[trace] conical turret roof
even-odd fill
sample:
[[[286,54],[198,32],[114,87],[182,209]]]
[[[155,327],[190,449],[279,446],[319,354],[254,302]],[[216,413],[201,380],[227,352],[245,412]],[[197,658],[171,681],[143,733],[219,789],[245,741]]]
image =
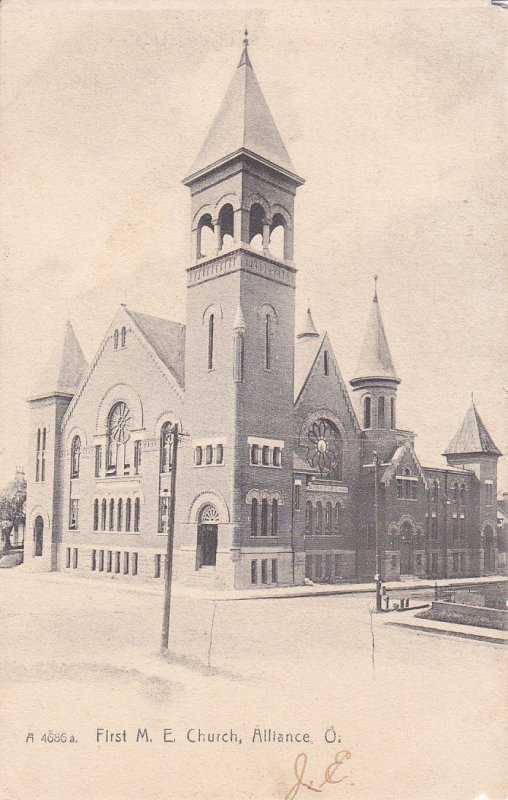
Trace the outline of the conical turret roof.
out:
[[[444,455],[485,454],[501,456],[502,454],[493,441],[477,410],[473,400],[461,425],[445,452]]]
[[[308,306],[305,316],[303,324],[301,330],[298,332],[297,337],[299,339],[320,337],[316,328],[312,317],[310,308]]]
[[[67,320],[64,337],[56,346],[32,392],[31,399],[56,395],[73,395],[88,366],[82,350],[70,322]]]
[[[251,64],[248,51],[248,40],[245,39],[243,53],[225,96],[208,134],[196,158],[184,183],[188,183],[197,175],[241,152],[255,156],[292,175],[298,182],[303,183],[302,179],[295,174],[293,165],[260,87]]]
[[[383,324],[377,294],[375,290],[371,311],[369,317],[358,364],[354,376],[349,383],[354,384],[365,379],[385,379],[399,384],[400,380],[396,373]]]

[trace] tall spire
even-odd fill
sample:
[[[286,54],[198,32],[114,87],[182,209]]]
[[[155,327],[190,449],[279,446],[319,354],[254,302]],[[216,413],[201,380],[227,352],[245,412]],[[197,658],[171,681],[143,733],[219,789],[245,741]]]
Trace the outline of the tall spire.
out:
[[[312,318],[310,307],[308,307],[306,312],[304,321],[301,330],[298,332],[297,337],[299,339],[304,339],[319,338],[319,334],[315,326],[314,322]]]
[[[401,383],[396,373],[385,332],[380,310],[377,292],[377,283],[378,275],[374,276],[375,285],[373,301],[362,346],[360,357],[354,376],[350,382],[353,386],[366,379],[381,379],[396,383]]]
[[[445,452],[444,455],[457,455],[486,454],[490,455],[501,456],[502,454],[493,441],[474,404],[473,396],[471,396],[471,403],[464,419],[460,427],[453,438]]]
[[[299,185],[304,181],[295,174],[293,165],[253,70],[248,51],[248,33],[246,28],[242,54],[239,62],[222,103],[189,174],[184,183],[189,184],[197,177],[241,154],[249,155],[292,177]]]
[[[66,395],[73,396],[87,368],[87,363],[70,321],[67,321],[64,337],[57,345],[39,378],[31,395],[31,399],[56,395]]]

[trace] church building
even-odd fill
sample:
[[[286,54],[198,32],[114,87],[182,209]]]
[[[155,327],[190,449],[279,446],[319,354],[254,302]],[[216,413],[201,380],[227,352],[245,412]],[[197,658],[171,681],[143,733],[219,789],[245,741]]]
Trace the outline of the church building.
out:
[[[473,403],[445,453],[447,467],[423,466],[414,450],[414,433],[397,428],[397,389],[401,380],[394,367],[375,290],[358,366],[348,389],[327,334],[317,331],[309,308],[302,328],[295,333],[294,198],[304,181],[296,172],[253,71],[246,39],[244,49],[215,121],[184,183],[189,188],[191,257],[187,272],[186,326],[120,306],[91,363],[87,364],[71,324],[30,397],[29,459],[25,563],[29,569],[56,570],[97,578],[163,581],[174,462],[171,435],[175,423],[183,434],[177,453],[173,576],[180,583],[227,589],[299,585],[307,578],[317,582],[371,580],[377,569],[386,580],[405,575],[432,577],[477,576],[496,572],[496,482],[498,451]]]

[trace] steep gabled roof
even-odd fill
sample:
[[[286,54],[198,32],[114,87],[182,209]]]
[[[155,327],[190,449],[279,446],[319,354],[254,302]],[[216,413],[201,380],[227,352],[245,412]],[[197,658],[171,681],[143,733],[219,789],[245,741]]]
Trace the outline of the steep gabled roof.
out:
[[[316,336],[297,338],[295,346],[294,388],[294,400],[297,401],[302,391],[323,343],[326,334],[321,335],[317,334]]]
[[[186,183],[196,175],[236,154],[244,152],[255,155],[292,174],[298,181],[303,182],[295,173],[293,165],[260,87],[251,64],[246,43],[241,58],[222,103],[196,159],[191,168]]]
[[[64,336],[54,349],[31,394],[30,399],[60,395],[73,395],[87,369],[87,363],[80,345],[73,330],[71,323],[67,320]]]
[[[502,454],[493,441],[477,410],[473,400],[461,425],[443,455],[485,454],[501,456]]]
[[[127,313],[137,325],[168,369],[172,372],[182,390],[185,384],[184,362],[185,358],[185,325],[162,318],[132,311],[126,308]]]
[[[388,462],[382,465],[380,469],[380,479],[381,483],[388,485],[396,473],[399,464],[405,454],[410,455],[418,473],[422,480],[425,488],[428,488],[428,481],[423,468],[410,441],[408,439],[404,444],[400,445],[396,448]]]
[[[399,383],[401,379],[397,377],[383,324],[377,294],[377,290],[375,292],[363,342],[359,361],[354,376],[349,383],[353,384],[361,380],[374,378],[387,379]]]

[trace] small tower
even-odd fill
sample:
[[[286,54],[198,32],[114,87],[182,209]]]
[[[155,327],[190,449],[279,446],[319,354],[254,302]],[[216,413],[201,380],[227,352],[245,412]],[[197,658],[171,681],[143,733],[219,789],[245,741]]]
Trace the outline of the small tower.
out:
[[[373,301],[359,360],[354,376],[350,381],[355,395],[359,418],[365,431],[386,438],[386,431],[396,431],[396,401],[397,389],[400,379],[396,374],[381,315],[377,291],[377,276],[374,276],[375,286]]]
[[[45,570],[56,569],[56,549],[58,533],[61,527],[61,503],[62,491],[60,470],[61,436],[61,422],[69,404],[87,368],[87,364],[71,324],[67,322],[64,335],[52,354],[29,399],[29,432],[27,482],[26,527],[24,562],[33,568]]]
[[[497,491],[497,461],[502,454],[495,444],[479,414],[472,396],[471,403],[462,423],[446,450],[444,454],[450,466],[473,471],[477,479],[476,489],[477,495],[473,504],[478,516],[475,521],[482,562],[479,566],[480,571],[488,574],[496,570]]]
[[[177,504],[176,567],[180,579],[240,587],[293,582],[293,568],[290,554],[292,481],[295,269],[293,262],[294,199],[297,187],[304,182],[296,173],[253,71],[245,36],[243,53],[211,129],[185,182],[191,193],[191,264],[188,269],[185,383],[186,413],[185,425],[190,435],[189,448],[183,448]]]

